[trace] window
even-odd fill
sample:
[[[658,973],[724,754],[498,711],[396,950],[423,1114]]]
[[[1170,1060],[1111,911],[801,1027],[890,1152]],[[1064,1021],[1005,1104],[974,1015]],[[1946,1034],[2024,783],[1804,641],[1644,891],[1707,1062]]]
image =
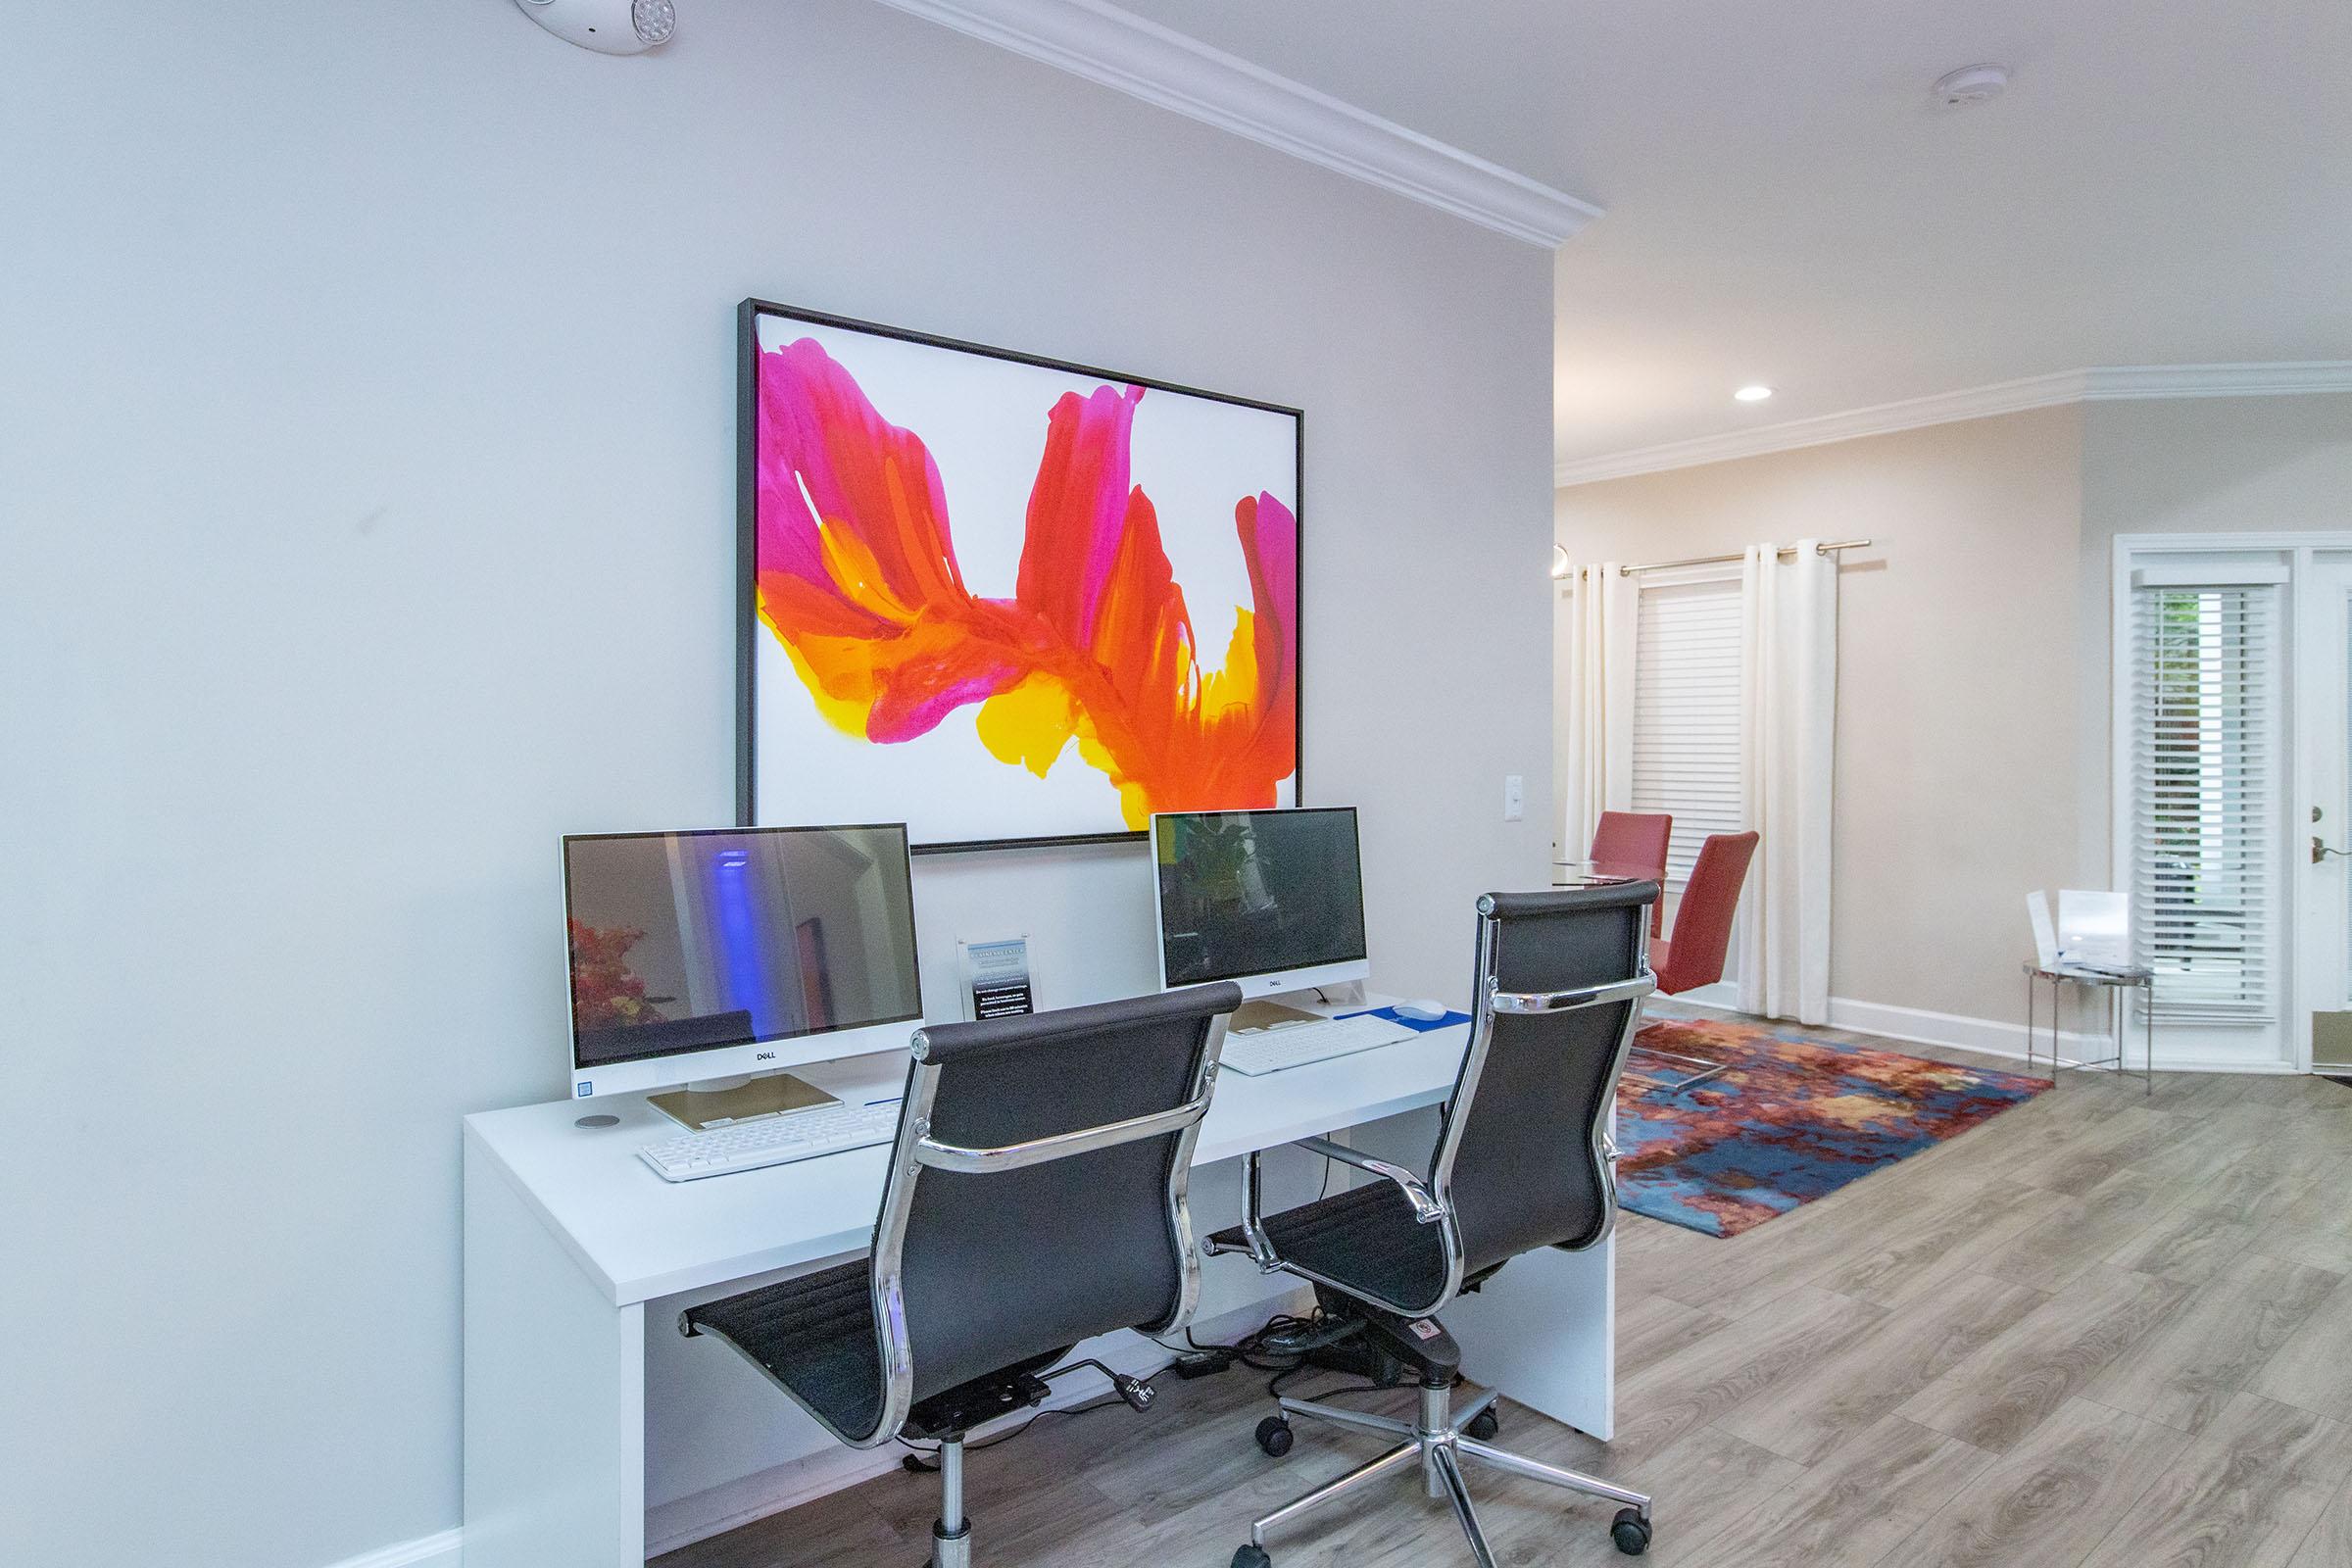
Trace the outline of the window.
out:
[[[2278,1018],[2278,957],[2275,914],[2282,878],[2276,852],[2283,765],[2279,632],[2282,587],[2275,583],[2171,584],[2143,571],[2132,594],[2131,893],[2138,961],[2155,969],[2153,1002],[2159,1020],[2260,1024]]]
[[[1741,830],[1741,596],[1737,575],[1700,581],[1643,582],[1638,599],[1631,805],[1636,811],[1672,813],[1673,823],[1668,858],[1668,885],[1677,892],[1686,884],[1705,837]]]

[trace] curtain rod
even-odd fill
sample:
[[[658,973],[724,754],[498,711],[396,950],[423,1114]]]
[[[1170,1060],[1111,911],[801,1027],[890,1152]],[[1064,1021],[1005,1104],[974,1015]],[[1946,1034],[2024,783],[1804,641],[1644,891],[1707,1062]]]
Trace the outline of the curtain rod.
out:
[[[1624,565],[1619,568],[1621,575],[1700,565],[1737,563],[1744,561],[1744,552],[1668,562]],[[1827,555],[1849,549],[1867,548],[1874,542],[1867,538],[1819,543],[1816,548],[1820,554]],[[1780,546],[1775,553],[1783,558],[1796,554],[1796,546]]]

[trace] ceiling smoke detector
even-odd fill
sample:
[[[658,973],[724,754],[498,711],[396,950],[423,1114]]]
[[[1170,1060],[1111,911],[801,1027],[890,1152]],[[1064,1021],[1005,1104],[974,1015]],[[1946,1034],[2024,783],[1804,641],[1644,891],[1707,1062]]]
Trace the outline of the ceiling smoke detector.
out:
[[[1938,106],[1947,109],[1957,109],[1984,103],[2000,95],[2009,84],[2010,73],[2007,67],[1995,64],[1981,64],[1962,68],[1946,74],[1934,84],[1932,93]]]

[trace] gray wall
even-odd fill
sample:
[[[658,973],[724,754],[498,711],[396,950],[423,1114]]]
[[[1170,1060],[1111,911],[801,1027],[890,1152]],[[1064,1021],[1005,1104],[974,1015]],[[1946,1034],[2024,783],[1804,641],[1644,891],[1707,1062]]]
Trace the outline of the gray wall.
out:
[[[1737,549],[1751,541],[1868,536],[1875,546],[1841,564],[1832,992],[1840,998],[2015,1023],[2023,1010],[2016,962],[2032,951],[2021,899],[2031,887],[2108,885],[2112,544],[2117,533],[2352,529],[2352,395],[2098,403],[1969,421],[1562,490],[1556,496],[1556,535],[1577,561],[1672,559]]]
[[[24,1563],[305,1568],[451,1526],[459,1516],[458,1117],[563,1092],[563,992],[555,840],[562,830],[722,822],[729,812],[734,301],[753,293],[1304,406],[1307,799],[1364,806],[1373,962],[1390,989],[1460,996],[1477,890],[1541,877],[1544,851],[1550,260],[1539,252],[858,0],[696,0],[664,55],[614,62],[563,45],[494,0],[333,7],[280,0],[225,12],[111,3],[55,10],[0,51],[0,196],[10,286],[0,293],[0,1069],[14,1121],[0,1186],[0,1541]],[[1102,854],[1017,856],[927,872],[925,944],[1010,916],[1040,940],[1048,1001],[1075,1001],[1149,974],[1137,867]],[[1530,776],[1528,820],[1499,821],[1504,772]]]
[[[2085,858],[2103,880],[2113,858],[2110,832],[2112,753],[2105,719],[2112,701],[2113,548],[2117,534],[2352,531],[2352,393],[2309,396],[2125,402],[2093,405],[2084,410],[2080,669],[2082,710],[2098,740],[2082,755],[2081,808],[2086,824]]]
[[[1560,490],[1557,537],[1577,561],[1646,562],[1729,552],[1762,540],[1871,538],[1872,548],[1840,557],[1831,988],[1835,997],[1966,1016],[2013,1016],[2027,888],[2069,884],[2081,858],[2070,789],[2076,722],[2071,698],[2081,435],[2081,413],[2063,407]]]

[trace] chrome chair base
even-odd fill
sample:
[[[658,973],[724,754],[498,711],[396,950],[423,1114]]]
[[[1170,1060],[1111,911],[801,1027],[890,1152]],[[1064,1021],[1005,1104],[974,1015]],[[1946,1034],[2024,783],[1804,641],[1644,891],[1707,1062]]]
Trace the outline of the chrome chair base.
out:
[[[1619,1549],[1638,1555],[1649,1544],[1651,1497],[1585,1474],[1541,1463],[1469,1437],[1466,1432],[1496,1403],[1498,1392],[1490,1390],[1457,1413],[1449,1413],[1449,1390],[1424,1387],[1417,1422],[1409,1423],[1349,1408],[1286,1397],[1277,1400],[1283,1415],[1322,1421],[1402,1439],[1397,1446],[1250,1523],[1249,1544],[1236,1552],[1233,1568],[1267,1568],[1266,1532],[1383,1478],[1417,1465],[1430,1497],[1447,1499],[1480,1568],[1495,1568],[1496,1561],[1479,1520],[1463,1475],[1465,1457],[1526,1479],[1626,1504],[1611,1526]]]
[[[941,1514],[933,1526],[932,1554],[925,1568],[971,1568],[972,1528],[964,1506],[964,1440],[959,1432],[942,1440],[938,1450],[942,1483]]]
[[[1732,1071],[1740,1064],[1738,1060],[1716,1060],[1636,1043],[1631,1054],[1658,1059],[1690,1070],[1690,1075],[1671,1083],[1655,1080],[1655,1087],[1669,1094],[1680,1093]]]

